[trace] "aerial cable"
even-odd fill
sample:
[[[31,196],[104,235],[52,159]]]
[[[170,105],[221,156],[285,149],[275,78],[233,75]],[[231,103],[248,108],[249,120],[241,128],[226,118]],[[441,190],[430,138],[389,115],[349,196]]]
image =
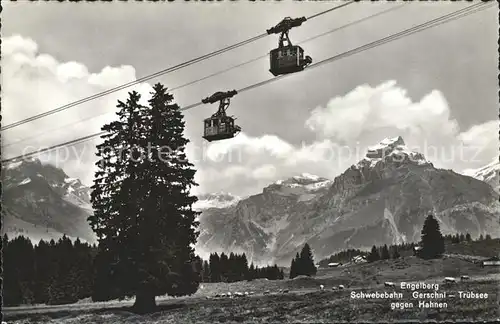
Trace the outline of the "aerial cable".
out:
[[[453,20],[458,19],[481,10],[485,10],[487,6],[491,6],[491,3],[477,3],[470,6],[421,24],[397,33],[348,51],[342,53],[310,65],[307,70],[320,66],[355,54],[403,37],[434,27]],[[292,75],[282,75],[265,80],[238,90],[239,93],[254,89],[269,83],[271,83],[283,78]],[[203,102],[198,102],[185,107],[180,110],[190,109],[201,105]]]
[[[389,36],[337,55],[323,60],[309,66],[307,70],[347,57],[407,36],[423,31],[466,16],[486,9],[496,3],[491,2],[489,3],[477,3],[470,6],[421,24]],[[22,158],[27,158],[34,155],[44,153],[58,148],[76,144],[88,141],[96,137],[106,134],[108,132],[103,131],[89,135],[70,141],[39,150],[15,157],[2,160],[2,163],[8,162]],[[290,75],[281,75],[246,87],[236,91],[239,93],[253,89],[254,89]],[[204,103],[200,102],[179,109],[182,111],[196,107]]]
[[[57,108],[31,117],[7,125],[1,128],[0,131],[4,131],[41,118],[60,112],[84,103],[124,89],[159,76],[173,72],[202,61],[212,57],[237,48],[248,44],[268,35],[263,33],[263,34],[257,36],[250,39],[227,47],[222,49],[174,66],[155,73],[135,80],[85,98],[76,101]]]
[[[310,65],[307,70],[314,68],[367,50],[415,33],[458,19],[488,8],[485,7],[491,7],[492,3],[477,3],[468,7],[435,19],[431,21],[412,27],[408,29],[389,36],[353,49],[331,57]],[[280,75],[280,76],[268,79],[238,90],[239,93],[250,90],[281,79],[291,75]],[[195,103],[197,104],[190,105],[189,108],[195,107],[201,105],[201,103]]]
[[[401,5],[387,9],[351,22],[341,26],[329,30],[320,34],[310,37],[298,42],[297,44],[303,44],[341,30],[354,25],[387,13],[391,11],[399,9],[409,4],[407,3],[400,4]],[[234,69],[238,68],[257,61],[261,59],[268,58],[268,53],[250,60],[213,73],[195,80],[170,89],[168,90],[172,92],[203,81],[222,74]],[[11,146],[39,136],[47,133],[55,131],[77,124],[105,115],[112,113],[112,112],[107,112],[96,115],[54,128],[48,131],[15,141],[2,146],[4,149]]]
[[[334,7],[319,13],[313,15],[306,18],[308,20],[314,19],[315,18],[319,16],[330,12],[334,10],[339,9],[343,7],[351,4],[357,1],[350,1],[346,3],[345,4]]]
[[[47,116],[63,111],[81,104],[104,96],[124,89],[137,84],[181,69],[191,65],[240,47],[251,43],[269,35],[266,32],[246,40],[226,47],[222,49],[212,52],[191,60],[143,77],[102,92],[76,101],[57,108],[31,117],[12,123],[0,128],[0,131],[4,131]],[[356,2],[353,0],[343,4],[329,9],[306,18],[306,20],[314,19],[319,16],[354,3]]]
[[[351,22],[346,24],[339,27],[334,28],[322,33],[305,39],[301,41],[297,42],[297,44],[303,44],[335,32],[342,30],[346,28],[354,25],[368,20],[387,13],[391,11],[399,9],[409,4],[408,3],[404,3],[400,5],[382,11],[357,20]],[[260,56],[244,62],[219,71],[208,75],[193,81],[175,87],[169,90],[172,92],[191,85],[225,73],[229,71],[240,67],[257,61],[261,59],[268,58],[268,53]]]

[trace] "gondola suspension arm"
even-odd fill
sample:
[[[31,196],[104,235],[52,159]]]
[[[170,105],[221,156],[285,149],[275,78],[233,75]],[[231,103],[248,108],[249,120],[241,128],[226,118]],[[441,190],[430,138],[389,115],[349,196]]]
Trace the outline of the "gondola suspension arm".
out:
[[[266,30],[267,34],[280,34],[279,43],[280,48],[284,46],[285,41],[289,44],[286,46],[292,46],[291,42],[288,35],[291,28],[301,26],[301,24],[307,20],[307,17],[293,18],[289,17],[285,17],[284,19],[275,26],[271,28]]]

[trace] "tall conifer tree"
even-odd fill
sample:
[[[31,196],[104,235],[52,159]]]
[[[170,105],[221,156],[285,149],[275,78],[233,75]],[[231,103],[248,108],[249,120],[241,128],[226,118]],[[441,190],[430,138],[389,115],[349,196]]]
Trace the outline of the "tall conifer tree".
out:
[[[445,244],[444,239],[441,233],[439,224],[433,215],[429,215],[424,222],[424,224],[421,233],[422,234],[421,239],[422,250],[420,251],[420,255],[424,258],[428,259],[437,258],[441,257],[445,251]]]
[[[161,84],[155,84],[148,107],[139,104],[140,94],[131,92],[126,103],[119,102],[118,120],[102,127],[108,133],[101,137],[106,141],[98,147],[99,162],[92,193],[94,213],[88,220],[99,238],[98,270],[108,272],[97,274],[97,279],[107,279],[107,291],[101,291],[98,295],[105,299],[117,295],[121,297],[136,295],[134,309],[140,313],[153,311],[156,307],[155,296],[166,294],[177,296],[195,293],[199,284],[200,275],[193,246],[198,235],[196,217],[198,213],[192,210],[192,204],[198,199],[190,194],[190,188],[196,185],[194,179],[195,171],[185,155],[185,146],[189,141],[183,137],[184,123],[179,106],[172,103],[173,98]]]
[[[300,254],[300,262],[299,260],[300,267],[300,271],[299,275],[304,275],[311,276],[316,275],[317,269],[314,263],[314,259],[313,256],[312,251],[309,245],[306,243],[303,248]]]

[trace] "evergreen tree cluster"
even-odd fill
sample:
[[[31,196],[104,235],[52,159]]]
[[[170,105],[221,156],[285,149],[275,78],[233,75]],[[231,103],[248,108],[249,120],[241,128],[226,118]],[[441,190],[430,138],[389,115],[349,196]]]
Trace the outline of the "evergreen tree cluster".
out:
[[[446,242],[454,243],[455,244],[463,242],[482,241],[488,241],[492,240],[491,236],[488,234],[484,236],[482,233],[476,240],[473,240],[470,234],[471,233],[462,234],[464,233],[457,233],[453,235],[451,234],[445,235],[444,238]]]
[[[283,280],[284,278],[284,274],[283,270],[279,268],[276,264],[272,266],[260,267],[254,267],[252,263],[251,265],[248,274],[248,280],[259,279],[263,279],[263,278],[271,280]]]
[[[401,257],[400,251],[403,249],[411,249],[411,246],[405,247],[404,247],[400,245],[393,245],[387,246],[386,244],[382,246],[372,246],[372,248],[370,252],[367,256],[367,261],[370,262],[374,262],[380,260],[382,260],[397,259]]]
[[[3,300],[5,306],[18,306],[24,304],[65,304],[74,303],[81,299],[99,296],[103,299],[122,298],[119,293],[102,273],[108,273],[99,268],[109,266],[106,261],[102,260],[103,254],[98,252],[100,247],[81,242],[78,238],[75,242],[64,236],[57,241],[52,240],[48,242],[42,240],[37,244],[33,245],[29,239],[22,236],[9,240],[8,236],[4,235],[2,240],[4,277],[3,284]],[[201,276],[202,282],[230,282],[263,278],[271,280],[280,280],[284,278],[283,270],[279,269],[277,265],[259,268],[252,264],[248,266],[246,255],[230,253],[229,257],[223,253],[219,256],[215,253],[210,255],[210,262],[195,258],[195,267],[193,271]]]
[[[319,262],[320,266],[327,266],[328,263],[335,262],[348,262],[354,257],[358,255],[366,256],[368,262],[372,262],[385,259],[396,259],[404,255],[408,255],[410,251],[412,255],[414,248],[420,245],[423,247],[425,242],[425,246],[430,246],[431,250],[430,255],[436,257],[444,253],[444,242],[455,243],[478,241],[492,241],[491,235],[481,235],[474,241],[469,233],[461,233],[441,235],[439,225],[433,216],[429,215],[424,224],[422,231],[422,235],[423,241],[419,244],[415,242],[407,242],[395,245],[373,246],[370,252],[352,249],[345,250],[337,253]],[[423,257],[429,257],[424,254]]]
[[[316,275],[317,269],[314,263],[313,255],[310,246],[306,243],[300,253],[301,254],[297,253],[295,258],[291,262],[290,273],[289,278],[292,279],[296,277],[301,275],[312,276]]]
[[[202,282],[233,282],[245,280],[250,280],[264,278],[271,280],[279,280],[284,278],[284,273],[276,265],[259,268],[254,266],[253,263],[249,266],[248,261],[245,254],[235,254],[231,252],[229,256],[224,253],[219,254],[215,253],[210,254],[208,261],[202,261],[201,278]]]
[[[2,240],[3,252],[3,269],[4,273],[3,282],[3,300],[6,306],[16,306],[22,304],[63,304],[72,303],[92,295],[93,275],[93,258],[96,252],[96,247],[82,242],[77,239],[74,243],[65,235],[56,242],[52,240],[48,242],[42,240],[34,246],[29,239],[22,236],[9,240],[8,236],[4,235]]]

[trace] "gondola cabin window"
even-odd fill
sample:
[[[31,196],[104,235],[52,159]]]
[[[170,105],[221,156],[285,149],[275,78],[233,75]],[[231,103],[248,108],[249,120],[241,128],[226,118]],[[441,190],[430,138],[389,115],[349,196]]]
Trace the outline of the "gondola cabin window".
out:
[[[207,136],[221,135],[228,134],[232,134],[235,127],[234,124],[234,119],[225,117],[227,118],[213,118],[205,120],[204,125],[204,135]]]
[[[205,128],[204,135],[207,136],[216,135],[217,133],[216,119],[209,119],[205,121]]]
[[[292,45],[292,46],[283,47],[272,50],[270,54],[270,59],[271,67],[270,72],[275,75],[291,73],[297,72],[303,70],[306,65],[310,64],[311,61],[310,58],[304,59],[304,51],[300,46],[296,46]]]

